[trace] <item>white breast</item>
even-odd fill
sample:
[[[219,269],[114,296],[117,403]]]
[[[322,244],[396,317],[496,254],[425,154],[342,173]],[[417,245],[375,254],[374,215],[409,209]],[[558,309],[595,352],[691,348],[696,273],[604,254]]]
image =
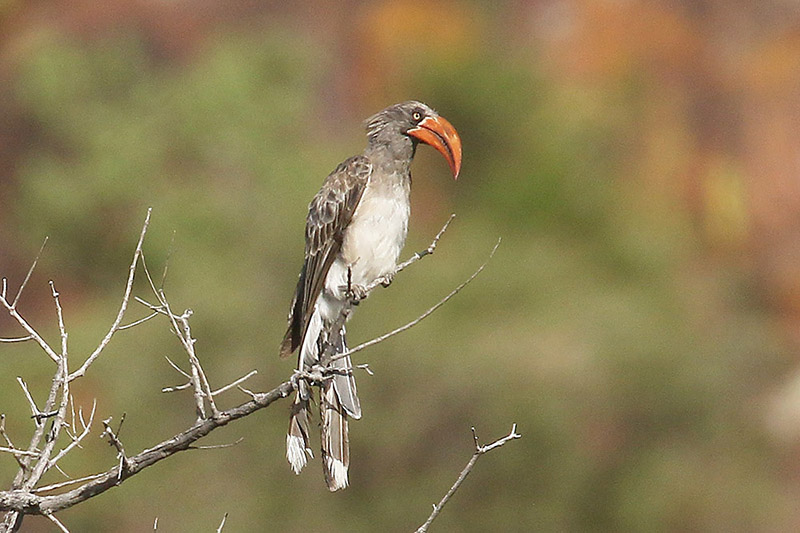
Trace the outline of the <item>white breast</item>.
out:
[[[393,271],[406,239],[410,212],[409,194],[410,188],[408,184],[399,180],[394,183],[372,183],[367,188],[344,235],[341,253],[332,266],[326,281],[326,291],[335,295],[347,282],[347,271],[349,266],[352,274],[352,283],[364,286]]]

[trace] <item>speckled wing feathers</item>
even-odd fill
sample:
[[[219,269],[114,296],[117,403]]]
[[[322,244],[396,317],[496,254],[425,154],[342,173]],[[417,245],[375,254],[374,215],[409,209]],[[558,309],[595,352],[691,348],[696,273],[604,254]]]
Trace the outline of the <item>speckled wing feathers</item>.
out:
[[[328,272],[341,247],[344,232],[349,224],[363,194],[372,172],[372,165],[365,156],[355,156],[341,163],[325,180],[320,190],[310,203],[306,227],[306,239],[305,260],[290,311],[288,328],[281,345],[280,353],[283,358],[290,355],[301,345],[307,324],[313,312],[315,303],[324,286]]]

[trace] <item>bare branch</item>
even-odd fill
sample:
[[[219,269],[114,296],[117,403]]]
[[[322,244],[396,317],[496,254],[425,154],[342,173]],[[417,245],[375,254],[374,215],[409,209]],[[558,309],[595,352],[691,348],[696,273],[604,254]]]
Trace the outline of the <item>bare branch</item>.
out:
[[[331,378],[334,371],[319,365],[282,383],[267,393],[254,393],[240,385],[256,374],[255,370],[216,390],[212,389],[197,355],[189,321],[193,311],[188,309],[179,315],[173,312],[165,294],[163,279],[157,289],[147,267],[142,249],[152,210],[148,209],[130,265],[122,301],[115,320],[98,345],[78,369],[70,374],[67,362],[67,332],[58,293],[51,280],[50,285],[56,308],[61,342],[61,354],[56,353],[16,311],[15,306],[36,264],[36,260],[12,303],[6,300],[7,283],[4,279],[0,291],[0,302],[27,332],[27,336],[0,340],[6,342],[36,341],[58,365],[43,411],[38,408],[24,381],[17,378],[31,406],[36,429],[27,450],[16,448],[6,434],[1,420],[0,431],[9,447],[0,447],[0,452],[11,453],[20,465],[20,470],[9,491],[0,491],[0,512],[8,512],[0,530],[5,531],[8,524],[15,531],[25,514],[43,514],[64,532],[68,529],[53,515],[100,494],[177,452],[192,449],[213,449],[234,446],[243,440],[221,445],[198,445],[194,443],[216,429],[271,405],[274,401],[289,396],[303,379],[318,383]],[[190,381],[186,384],[164,388],[164,392],[193,388],[198,417],[193,425],[153,447],[129,457],[119,437],[119,427],[115,432],[111,427],[111,418],[104,420],[102,435],[117,452],[118,463],[104,472],[34,489],[44,472],[51,468],[60,469],[57,463],[90,433],[96,410],[95,401],[88,422],[84,420],[83,410],[79,408],[77,418],[69,390],[70,381],[84,375],[118,330],[131,328],[153,318],[158,314],[165,315],[188,356],[191,371],[185,371],[167,358],[169,364]],[[121,325],[131,297],[136,268],[140,262],[158,302],[155,306],[137,297],[151,312],[143,318]],[[410,323],[333,358],[342,358],[383,341],[414,326],[447,302],[483,271],[499,245],[498,241],[488,258],[471,276],[435,305]],[[482,448],[475,439],[475,453],[465,469],[420,530],[425,531],[470,472],[479,456],[519,436],[515,425],[508,436]],[[397,266],[392,274],[359,289],[367,294],[379,285],[387,286],[396,274],[432,252],[456,215],[451,215],[428,247]],[[250,400],[228,410],[218,410],[214,397],[235,387],[249,395]],[[62,428],[70,440],[56,455],[52,454]],[[344,321],[356,301],[351,301],[338,319]],[[221,532],[227,520],[227,512],[216,530]],[[371,374],[370,366],[362,364],[357,367]],[[46,495],[41,493],[66,489],[66,492]],[[72,412],[71,425],[66,419],[69,407]],[[211,416],[206,417],[206,405],[210,408]],[[52,423],[44,422],[52,416]],[[158,518],[152,527],[157,528]],[[334,326],[333,331],[342,330]]]
[[[0,491],[0,513],[9,511],[28,514],[37,514],[54,513],[73,506],[116,486],[150,466],[176,453],[187,449],[195,442],[216,429],[236,420],[247,416],[270,405],[275,401],[288,396],[295,389],[291,381],[286,381],[266,393],[254,393],[253,399],[236,407],[220,412],[217,417],[200,420],[184,431],[134,456],[128,457],[128,467],[123,470],[118,465],[81,485],[67,492],[55,495],[44,496],[36,494],[29,490],[18,490]]]
[[[64,422],[69,404],[69,390],[67,344],[67,335],[64,329],[60,303],[58,298],[58,294],[53,287],[53,295],[59,317],[59,327],[62,333],[62,353],[59,359],[59,366],[51,386],[51,390],[46,407],[47,411],[52,411],[59,388],[61,391],[61,397],[59,405],[52,422],[50,431],[47,436],[39,458],[22,485],[23,490],[31,490],[39,481],[44,472],[51,466],[49,461],[61,431],[64,427]],[[36,446],[43,435],[44,424],[37,427],[34,437],[39,436],[36,440],[31,442],[32,446]]]
[[[152,311],[166,315],[172,326],[173,331],[178,337],[188,356],[191,368],[191,382],[194,387],[195,404],[198,420],[206,417],[205,404],[207,400],[213,416],[218,416],[219,412],[214,399],[209,382],[197,356],[194,347],[196,340],[192,336],[189,322],[192,312],[189,308],[181,315],[176,315],[171,309],[163,288],[157,289],[147,267],[144,257],[142,257],[143,268],[151,288],[159,302],[159,306],[155,306],[140,298],[136,298],[136,300],[149,307]]]
[[[192,337],[189,322],[192,312],[189,308],[180,316],[176,316],[170,309],[163,290],[159,290],[159,295],[167,315],[173,326],[174,331],[179,338],[189,358],[193,383],[195,390],[195,400],[198,410],[198,417],[203,419],[206,415],[203,397],[207,399],[212,409],[212,412],[216,417],[217,409],[210,391],[210,387],[194,350],[195,339]]]
[[[161,388],[161,393],[169,393],[188,389],[193,386],[192,376],[185,372],[166,356],[165,357],[166,359],[171,366],[177,371],[190,380],[190,382],[175,386]],[[239,385],[251,377],[257,374],[257,370],[252,370],[247,374],[239,378],[231,383],[220,388],[210,393],[211,397],[216,396]],[[207,395],[203,394],[203,398]]]
[[[433,504],[433,510],[424,524],[417,529],[415,533],[425,533],[428,529],[430,525],[438,516],[444,506],[456,492],[471,471],[480,456],[494,449],[499,447],[512,440],[521,438],[521,435],[516,433],[517,424],[513,424],[510,433],[504,437],[486,446],[480,446],[473,426],[472,430],[475,447],[475,451],[464,469],[463,469],[458,478],[438,504]]]
[[[110,341],[114,334],[119,328],[128,305],[133,284],[136,267],[142,254],[142,249],[144,240],[149,224],[152,211],[152,208],[148,208],[146,217],[142,227],[133,258],[129,268],[129,273],[124,292],[122,301],[117,315],[110,328],[97,347],[81,366],[81,367],[69,375],[68,381],[72,381],[77,378],[84,376],[87,369],[101,353]]]

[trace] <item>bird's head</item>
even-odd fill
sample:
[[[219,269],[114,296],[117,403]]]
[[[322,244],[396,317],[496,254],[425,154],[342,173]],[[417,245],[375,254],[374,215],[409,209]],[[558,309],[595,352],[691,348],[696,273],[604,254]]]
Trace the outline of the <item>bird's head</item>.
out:
[[[409,142],[413,145],[420,142],[430,145],[442,154],[447,161],[454,178],[457,178],[460,171],[462,154],[461,140],[453,125],[431,108],[423,103],[416,101],[409,101],[390,106],[369,118],[366,122],[368,137],[371,143]]]

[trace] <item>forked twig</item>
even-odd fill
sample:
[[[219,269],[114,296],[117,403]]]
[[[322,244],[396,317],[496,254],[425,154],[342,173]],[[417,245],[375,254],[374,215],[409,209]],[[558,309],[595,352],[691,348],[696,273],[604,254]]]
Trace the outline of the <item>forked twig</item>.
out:
[[[479,457],[484,454],[507,443],[512,440],[521,438],[521,435],[516,432],[517,425],[513,424],[509,434],[485,446],[480,446],[474,427],[471,428],[475,446],[475,450],[470,460],[460,474],[458,478],[438,504],[433,504],[433,510],[426,521],[416,531],[416,533],[425,533],[428,529],[430,525],[438,516],[444,506],[456,492],[473,468]]]
[[[96,400],[94,400],[88,422],[84,422],[82,409],[79,409],[79,417],[83,428],[80,434],[76,436],[72,435],[72,441],[54,457],[49,462],[48,469],[56,465],[61,458],[62,458],[74,448],[78,446],[89,433],[93,422],[96,410]]]
[[[108,418],[102,421],[105,430],[101,433],[101,437],[107,437],[110,445],[111,445],[116,449],[119,462],[118,474],[117,475],[119,480],[125,471],[129,470],[130,463],[122,443],[118,436],[125,418],[125,414],[123,413],[118,426],[116,433],[110,428],[111,417]]]

